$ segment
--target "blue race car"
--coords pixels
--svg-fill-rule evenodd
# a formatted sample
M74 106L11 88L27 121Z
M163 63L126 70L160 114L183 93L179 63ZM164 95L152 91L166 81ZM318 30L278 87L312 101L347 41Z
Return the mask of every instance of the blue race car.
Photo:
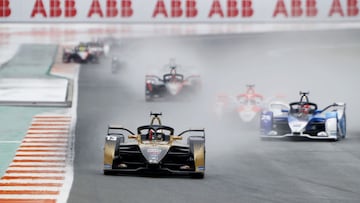
M270 107L269 109L261 113L260 128L261 137L264 138L276 137L274 138L293 137L305 137L313 139L327 139L336 141L340 140L346 136L346 116L345 111L346 107L346 103L334 103L319 111L317 104L310 102L308 96L309 92L300 92L301 97L299 102L291 102L287 108L281 109L280 114Z

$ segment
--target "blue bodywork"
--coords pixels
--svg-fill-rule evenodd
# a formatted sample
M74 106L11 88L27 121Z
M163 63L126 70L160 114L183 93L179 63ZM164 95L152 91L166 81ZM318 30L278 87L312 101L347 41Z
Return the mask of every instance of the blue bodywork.
M294 102L289 104L290 110L281 110L282 114L275 115L270 109L261 113L260 119L260 133L262 137L276 137L295 136L299 136L317 139L332 139L337 140L346 137L346 128L345 105L344 103L335 103L326 107L322 110L318 110L316 104L309 102L305 92L302 96L300 102Z

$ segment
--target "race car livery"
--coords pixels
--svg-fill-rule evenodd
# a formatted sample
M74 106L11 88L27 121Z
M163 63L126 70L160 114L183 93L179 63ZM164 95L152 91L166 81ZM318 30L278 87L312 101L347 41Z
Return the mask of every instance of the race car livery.
M104 56L108 54L108 50L106 49L108 49L105 45L98 41L91 41L86 44L90 52L98 56L99 57L100 57Z
M330 105L319 111L317 104L309 101L308 92L300 92L300 101L291 103L287 106L281 105L274 105L274 108L262 112L261 117L261 125L260 130L262 138L272 137L276 137L280 138L285 137L304 137L314 139L330 139L336 141L346 137L346 113L345 115L346 104L342 102L337 102ZM283 109L275 108L276 107L282 106Z
M83 43L80 43L79 45L74 48L70 49L64 49L63 52L63 56L62 58L64 63L76 62L79 63L85 63L89 62L94 63L98 63L99 61L99 56L94 52L90 51L88 45Z
M74 48L70 49L67 48L63 50L63 62L66 63L74 62L79 63L86 63L90 62L93 63L97 63L99 62L99 58L98 55L90 51L87 45L85 44L80 43L79 45Z
M152 101L156 98L173 98L190 96L194 96L194 94L198 93L201 88L201 81L199 75L190 75L186 77L184 75L177 72L177 65L172 63L169 65L170 73L163 74L161 77L154 75L146 75L145 80L145 101Z
M152 118L150 125L144 125L137 128L137 133L134 133L128 129L118 126L110 125L105 139L104 156L104 174L108 175L116 173L131 173L170 174L176 174L187 175L196 178L203 178L205 173L205 129L192 129L186 130L176 135L173 128L168 126L162 125L160 118L161 113L151 113Z
M255 92L255 85L247 85L247 89L245 93L240 94L236 96L230 96L223 94L217 95L215 109L215 113L218 117L222 118L227 117L231 117L236 114L241 120L246 123L251 122L258 122L260 113L263 108L264 99L262 95Z

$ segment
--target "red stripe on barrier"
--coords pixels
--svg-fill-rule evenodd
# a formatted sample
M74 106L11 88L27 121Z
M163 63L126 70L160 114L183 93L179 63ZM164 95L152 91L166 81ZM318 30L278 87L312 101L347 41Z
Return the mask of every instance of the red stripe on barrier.
M34 119L33 122L65 122L63 123L67 122L70 123L71 119L43 119L39 118L41 119Z
M7 195L11 194L26 195L59 195L59 191L49 191L33 190L0 190L0 194L5 194L3 195L9 194Z
M17 154L16 157L66 157L66 155L64 154Z
M27 132L27 134L47 134L62 135L67 135L70 133L67 131L65 132Z
M25 140L21 143L67 143L67 141L27 141Z
M31 127L27 130L62 130L65 131L70 129L67 127L62 128L58 127L53 128L49 127Z
M35 150L31 149L20 149L16 151L19 152L65 152L68 150L64 149L58 149L48 150L44 149L44 150L39 149Z

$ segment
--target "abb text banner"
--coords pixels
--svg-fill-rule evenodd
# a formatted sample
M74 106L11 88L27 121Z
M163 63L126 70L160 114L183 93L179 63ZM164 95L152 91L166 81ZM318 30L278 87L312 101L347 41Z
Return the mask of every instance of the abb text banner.
M0 22L7 22L93 22L105 22L112 23L121 22L128 23L179 22L183 23L238 22L310 22L345 21L360 21L358 0L0 0Z

